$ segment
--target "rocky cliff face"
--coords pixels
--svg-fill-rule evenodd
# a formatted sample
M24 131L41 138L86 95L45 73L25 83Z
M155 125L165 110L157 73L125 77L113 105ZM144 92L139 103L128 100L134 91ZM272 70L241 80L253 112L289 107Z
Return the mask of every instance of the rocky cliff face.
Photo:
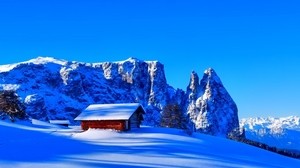
M197 75L193 72L191 76L190 88L189 97L190 102L187 110L192 120L195 124L195 128L200 132L215 135L225 136L239 127L238 112L237 106L229 94L226 90L217 74L213 69L210 68L205 71L202 79L199 84L197 83L198 79Z
M0 85L2 89L15 89L26 105L27 112L31 117L44 120L55 119L68 119L72 121L80 112L90 104L95 103L114 103L137 102L142 104L145 108L147 112L145 116L144 124L149 125L158 125L160 118L160 113L163 107L170 103L174 103L178 104L189 113L192 120L195 124L197 130L212 134L225 134L234 127L238 127L237 108L233 101L223 86L220 80L212 69L208 69L205 73L203 79L199 83L199 77L194 71L191 76L191 80L186 92L179 89L175 89L167 84L163 64L157 61L144 61L134 58L129 58L128 60L116 62L91 63L70 62L47 57L39 57L39 58L20 63L0 66L0 76L1 80Z

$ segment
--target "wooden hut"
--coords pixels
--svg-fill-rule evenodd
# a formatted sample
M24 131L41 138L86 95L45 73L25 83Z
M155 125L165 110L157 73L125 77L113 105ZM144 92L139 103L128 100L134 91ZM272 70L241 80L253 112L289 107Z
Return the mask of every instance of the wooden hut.
M144 108L140 104L136 103L126 103L122 104L94 104L90 105L80 114L74 119L81 122L81 126L83 130L87 130L90 128L109 129L113 129L123 131L129 130L133 128L139 128L142 120L143 120L143 116L141 115L145 114L145 112Z

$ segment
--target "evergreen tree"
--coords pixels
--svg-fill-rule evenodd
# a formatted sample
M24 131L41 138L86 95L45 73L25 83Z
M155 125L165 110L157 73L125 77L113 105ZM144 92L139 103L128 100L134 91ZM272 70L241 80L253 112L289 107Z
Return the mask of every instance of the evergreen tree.
M163 108L160 124L161 127L176 128L181 129L185 129L187 128L187 124L188 122L187 118L183 112L183 111L179 105L177 104L171 104L167 105Z
M3 119L7 116L9 117L11 121L15 121L15 118L23 119L26 117L25 108L25 107L21 102L18 96L15 91L9 90L4 90L0 91L0 115L2 118Z

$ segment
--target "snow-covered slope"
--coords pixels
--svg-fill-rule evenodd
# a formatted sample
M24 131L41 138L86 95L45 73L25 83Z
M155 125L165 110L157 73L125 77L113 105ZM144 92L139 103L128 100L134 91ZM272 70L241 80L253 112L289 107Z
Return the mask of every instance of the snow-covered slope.
M73 62L55 59L50 57L39 57L28 61L9 65L4 65L0 66L0 88L5 89L15 89L25 103L27 113L33 118L42 120L57 119L67 119L71 121L85 108L89 105L95 103L141 103L144 107L146 112L144 124L149 125L158 125L160 118L160 114L164 106L171 103L176 103L180 105L184 111L190 111L191 107L197 107L197 114L191 116L198 130L204 132L215 135L225 135L233 129L238 126L237 107L223 86L219 78L212 69L206 70L200 84L199 78L195 79L191 85L195 85L196 89L191 87L185 92L179 89L175 89L167 83L164 71L164 65L157 61L144 61L134 58L116 62L91 63Z
M280 148L287 149L291 149L300 151L300 117L294 116L288 116L290 117L276 118L271 117L265 118L255 118L241 119L240 124L241 126L245 128L246 133L246 137L252 140L253 140L265 143L271 146L274 146Z
M0 168L38 168L42 167L53 168L59 167L68 168L94 168L99 167L103 168L114 167L130 168L135 167L148 167L167 168L171 167L180 168L196 168L203 167L207 168L250 167L272 167L288 168L300 166L300 160L298 160L286 157L244 144L222 138L196 133L191 137L184 134L181 130L164 128L157 128L145 127L127 132L120 133L108 130L89 130L85 132L79 132L76 128L72 129L68 128L60 128L41 122L35 120L33 124L22 122L13 123L4 121L0 121Z

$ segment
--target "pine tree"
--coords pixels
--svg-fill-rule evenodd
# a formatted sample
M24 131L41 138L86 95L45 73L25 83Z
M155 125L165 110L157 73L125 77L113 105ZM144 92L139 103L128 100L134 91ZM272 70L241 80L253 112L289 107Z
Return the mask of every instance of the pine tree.
M9 117L11 121L15 121L15 118L23 119L26 117L25 108L25 107L21 102L18 96L15 91L9 90L2 90L4 91L0 91L0 115L2 118L2 119L6 117L7 116Z
M182 129L186 129L187 127L187 121L188 121L186 116L184 115L183 111L178 104L170 104L168 105L167 105L163 108L160 124L161 127L175 128Z

